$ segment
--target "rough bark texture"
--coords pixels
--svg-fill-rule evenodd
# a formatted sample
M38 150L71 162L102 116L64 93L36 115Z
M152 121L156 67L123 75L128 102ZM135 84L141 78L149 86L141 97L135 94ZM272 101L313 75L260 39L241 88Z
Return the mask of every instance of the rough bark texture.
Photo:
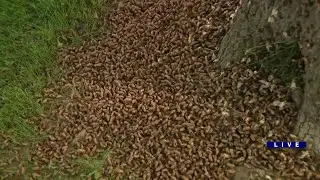
M288 40L297 40L300 44L302 54L305 59L304 90L304 94L301 94L302 99L302 103L298 105L300 109L295 132L301 140L309 141L316 153L320 155L320 31L320 1L304 0L299 1L289 0L269 0L265 1L255 0L244 0L233 24L230 30L224 38L221 45L220 51L218 55L222 66L226 66L231 62L235 60L239 60L243 57L246 50L266 42L276 42ZM296 97L300 95L295 95Z

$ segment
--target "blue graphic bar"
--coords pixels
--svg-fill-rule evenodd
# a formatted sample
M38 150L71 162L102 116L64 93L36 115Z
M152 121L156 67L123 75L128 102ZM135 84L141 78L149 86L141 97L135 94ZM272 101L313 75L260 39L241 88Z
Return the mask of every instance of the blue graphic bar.
M298 142L295 142L281 141L276 142L270 141L266 143L268 149L269 148L296 148L303 149L307 147L307 142L302 141Z

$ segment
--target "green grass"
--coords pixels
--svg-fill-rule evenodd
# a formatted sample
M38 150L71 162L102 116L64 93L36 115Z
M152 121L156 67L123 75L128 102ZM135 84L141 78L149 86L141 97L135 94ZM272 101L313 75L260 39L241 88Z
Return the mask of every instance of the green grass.
M71 179L79 180L80 179L87 179L91 178L95 179L99 179L102 177L106 158L108 158L112 153L109 149L95 156L86 158L82 157L77 158L72 160L71 163L76 166L76 167L72 173L66 171L60 167L60 163L50 161L46 166L42 167L41 171L37 171L33 170L37 167L32 161L29 160L31 156L30 156L28 147L22 148L19 149L19 160L13 160L13 163L6 165L3 163L7 163L9 159L14 159L16 155L14 151L10 151L6 148L7 149L0 148L0 153L8 159L0 158L0 179L13 179L19 177L22 179L30 179L34 173L38 174L39 178L44 179L60 180ZM16 172L21 172L22 167L26 168L23 174L19 174ZM111 175L108 179L112 179Z
M100 179L103 172L104 164L106 158L110 155L110 151L106 151L100 156L92 157L88 159L78 159L74 162L81 168L81 173L80 177L82 177L86 179L94 177L92 178L96 179Z
M102 24L98 19L105 8L105 0L32 0L28 1L22 0L3 0L0 4L0 104L0 133L4 133L10 136L14 141L19 142L32 137L36 134L33 127L25 123L25 119L43 112L44 108L41 102L42 92L47 83L55 80L61 74L60 69L56 60L56 54L58 47L81 41L81 37L86 37L93 36L94 34Z
M304 69L300 49L298 43L294 41L289 41L287 42L277 42L270 44L266 44L259 46L254 47L246 51L245 58L250 60L249 64L251 67L261 69L267 75L271 74L278 78L282 80L282 82L288 86L290 86L291 82L294 81L300 89L303 87L303 77Z

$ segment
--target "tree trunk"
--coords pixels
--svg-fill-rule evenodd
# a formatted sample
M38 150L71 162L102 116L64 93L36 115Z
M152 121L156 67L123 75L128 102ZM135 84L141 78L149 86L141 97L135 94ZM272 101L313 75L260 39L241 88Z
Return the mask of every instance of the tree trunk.
M308 147L310 144L315 152L320 155L320 31L320 1L310 0L302 0L298 1L292 0L268 0L264 1L256 0L243 0L241 7L237 13L236 17L229 31L222 41L218 57L221 65L225 67L233 61L240 60L244 57L246 50L259 45L269 43L285 41L295 41L299 42L302 55L304 58L305 70L305 74L303 75L304 85L303 93L293 93L293 99L297 99L301 96L302 101L296 101L299 108L299 113L296 125L295 132L301 140L309 141Z

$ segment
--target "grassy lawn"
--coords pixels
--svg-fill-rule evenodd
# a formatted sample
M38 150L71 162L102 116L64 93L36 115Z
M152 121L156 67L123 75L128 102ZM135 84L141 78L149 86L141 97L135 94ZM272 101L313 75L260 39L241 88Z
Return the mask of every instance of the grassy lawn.
M6 165L1 164L13 156L16 148L21 150L20 156L29 157L23 153L28 149L20 146L26 142L32 142L36 136L35 128L25 122L27 118L38 115L44 111L44 105L42 102L42 93L44 88L47 84L56 80L62 75L56 56L59 49L70 45L81 44L82 40L86 38L90 38L98 34L103 24L103 18L108 0L32 0L28 1L22 0L3 0L0 4L0 141L0 180L4 174L15 174L16 170L22 165L28 166L28 161L21 161L20 164ZM4 139L8 139L15 143L7 147ZM97 168L91 171L96 174Z
M29 1L21 0L2 0L0 7L0 106L0 133L8 135L14 142L22 142L31 138L35 135L34 128L25 123L25 119L31 116L37 115L43 111L43 106L41 102L42 91L48 82L54 81L61 74L56 59L56 55L58 48L73 43L81 43L81 37L91 37L98 29L101 25L100 15L105 8L106 0L33 0Z

